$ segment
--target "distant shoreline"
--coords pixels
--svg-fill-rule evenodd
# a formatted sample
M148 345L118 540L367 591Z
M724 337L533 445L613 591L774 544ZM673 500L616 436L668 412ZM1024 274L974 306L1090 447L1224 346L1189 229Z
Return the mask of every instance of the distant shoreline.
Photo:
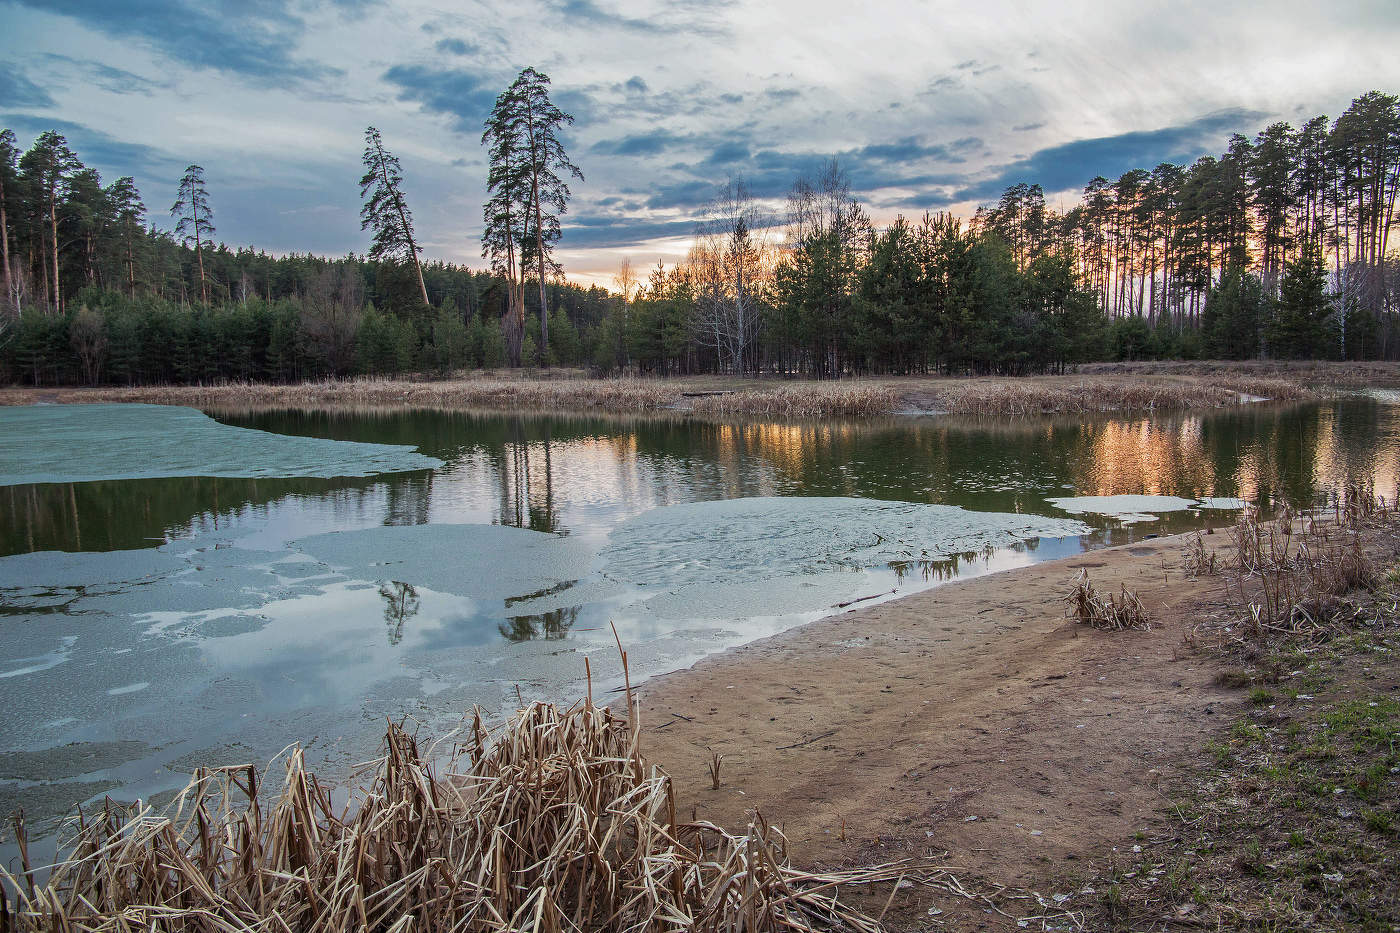
M48 403L146 403L233 408L290 408L364 406L421 409L595 413L683 412L762 417L824 417L937 414L999 416L1193 410L1225 407L1261 400L1304 401L1337 389L1400 384L1400 365L1340 363L1203 363L1094 364L1072 374L1005 377L861 376L829 381L721 376L590 378L576 370L476 373L445 379L371 377L290 384L234 383L215 385L74 388L14 387L0 389L0 405Z

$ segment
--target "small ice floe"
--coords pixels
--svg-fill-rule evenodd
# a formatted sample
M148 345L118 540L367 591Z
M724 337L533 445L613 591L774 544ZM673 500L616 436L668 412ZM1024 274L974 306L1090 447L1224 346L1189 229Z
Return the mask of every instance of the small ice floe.
M149 682L139 682L109 689L106 693L110 696L116 696L129 694L139 692L146 689L150 686Z
M1206 497L1194 499L1165 495L1119 494L1102 496L1057 497L1046 499L1050 504L1070 514L1092 514L1116 519L1125 524L1158 520L1161 514L1198 509L1225 510L1243 509L1247 504L1244 500L1230 497Z

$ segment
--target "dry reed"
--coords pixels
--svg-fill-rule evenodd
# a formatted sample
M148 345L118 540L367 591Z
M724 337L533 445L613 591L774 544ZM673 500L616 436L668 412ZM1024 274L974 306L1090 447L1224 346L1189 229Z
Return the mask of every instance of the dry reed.
M1215 550L1207 547L1204 540L1204 536L1198 532L1189 542L1183 553L1183 567L1188 576L1195 577L1216 575L1219 571L1221 563Z
M983 416L1027 416L1064 413L1083 414L1129 410L1150 411L1222 407L1236 405L1251 398L1294 400L1310 397L1311 393L1296 383L1280 379L1225 376L1190 381L1142 379L1077 378L1071 381L1018 380L973 380L954 382L934 391L931 406L947 413Z
M1347 487L1334 509L1334 521L1326 522L1314 514L1300 518L1286 504L1273 522L1262 522L1253 507L1243 510L1229 533L1234 552L1226 567L1234 573L1232 594L1240 623L1233 632L1241 641L1291 640L1316 641L1330 638L1354 608L1340 598L1358 590L1372 590L1380 579L1377 563L1365 546L1364 532L1383 527L1394 520L1393 510L1373 494L1371 484L1353 484Z
M1065 600L1069 605L1069 615L1078 621L1097 629L1113 631L1137 630L1150 630L1150 619L1142 602L1135 592L1127 590L1126 585L1120 585L1120 594L1103 596L1090 582L1087 570L1081 570L1073 588Z
M567 710L535 702L492 733L477 714L443 775L437 776L413 734L392 723L370 781L337 810L326 788L305 768L300 750L287 753L281 794L267 804L253 766L201 770L166 813L111 803L72 822L65 857L41 880L24 855L17 876L0 869L0 931L349 931L537 931L592 930L805 931L835 929L874 933L880 924L838 900L840 887L914 878L919 885L971 897L946 870L898 864L825 874L797 871L786 859L782 834L755 813L747 831L737 836L707 822L679 822L671 780L641 757L636 720L585 702Z

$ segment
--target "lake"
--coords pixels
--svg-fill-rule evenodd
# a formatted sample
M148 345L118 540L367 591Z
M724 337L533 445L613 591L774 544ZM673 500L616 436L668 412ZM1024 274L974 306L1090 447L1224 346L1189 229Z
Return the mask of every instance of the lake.
M587 656L598 692L619 684L618 640L627 651L634 681L846 608L979 574L1154 535L1230 523L1243 503L1324 502L1346 483L1371 477L1388 497L1400 475L1400 406L1384 392L1317 403L1149 417L981 422L929 417L805 423L726 422L677 414L629 417L377 411L201 412L153 406L42 406L0 410L0 785L0 810L22 805L38 821L102 793L159 798L183 785L194 766L268 761L292 741L304 743L309 763L335 779L373 755L386 718L409 717L441 736L477 704L499 716L522 698L581 698Z

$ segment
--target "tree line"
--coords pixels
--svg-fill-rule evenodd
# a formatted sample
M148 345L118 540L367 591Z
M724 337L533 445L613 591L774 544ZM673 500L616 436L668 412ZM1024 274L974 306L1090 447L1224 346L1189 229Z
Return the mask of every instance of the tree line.
M43 133L22 153L13 131L0 130L0 378L37 384L292 380L357 373L449 372L472 367L560 365L667 375L699 372L802 373L825 377L867 372L1025 373L1055 370L1087 360L1183 357L1396 357L1400 350L1395 314L1400 277L1388 239L1400 188L1400 102L1376 91L1360 96L1339 118L1267 126L1252 139L1235 134L1221 156L1090 180L1078 205L1053 211L1038 184L1016 184L968 221L935 212L876 226L835 160L795 182L779 217L737 177L718 185L684 261L638 278L625 262L610 291L570 284L553 258L573 180L584 177L563 148L561 130L573 120L549 101L549 77L525 68L483 121L490 170L482 252L490 271L423 259L403 189L403 169L374 126L365 133L362 228L373 231L368 254L337 259L295 254L280 257L214 242L217 192L196 163L181 177L169 232L154 226L132 176L105 185L56 132Z

